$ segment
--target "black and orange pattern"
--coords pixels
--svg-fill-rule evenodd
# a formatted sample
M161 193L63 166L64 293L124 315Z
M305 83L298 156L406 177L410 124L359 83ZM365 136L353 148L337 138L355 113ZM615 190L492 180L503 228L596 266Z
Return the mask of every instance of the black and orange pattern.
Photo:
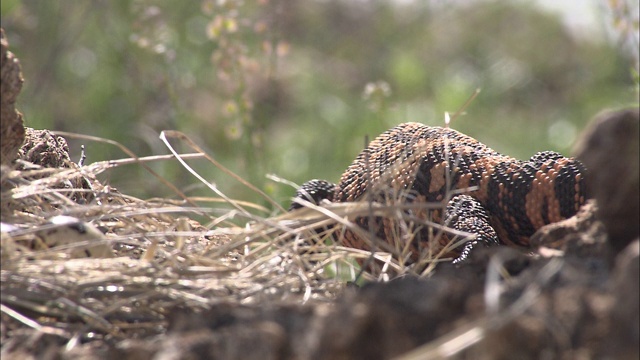
M346 170L337 186L322 180L313 180L304 184L295 196L309 198L316 203L324 199L340 202L367 200L384 204L395 203L427 204L442 203L444 211L433 211L416 207L405 211L415 218L441 220L449 227L477 235L476 239L461 250L458 260L464 259L475 243L528 246L529 237L542 226L559 221L574 215L586 200L585 167L578 161L553 152L538 153L525 162L501 154L472 138L450 128L432 127L417 123L405 123L386 131L370 143ZM398 229L393 219L375 219L372 225L366 218L358 218L356 222L389 243L397 242ZM420 225L418 221L411 237L415 243L412 247L416 256L433 236L433 230ZM349 246L368 249L367 242L348 230L340 241ZM444 235L439 242L444 243L449 240Z

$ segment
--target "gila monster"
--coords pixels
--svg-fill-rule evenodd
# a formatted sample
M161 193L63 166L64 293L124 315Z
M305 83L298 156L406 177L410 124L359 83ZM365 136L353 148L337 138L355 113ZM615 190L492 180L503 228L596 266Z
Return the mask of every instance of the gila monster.
M472 138L450 128L432 127L417 123L403 123L381 134L362 151L344 173L337 185L323 180L312 180L305 183L297 190L296 197L318 204L325 199L335 202L372 201L383 203L391 199L414 205L447 201L444 213L415 207L406 211L419 218L441 220L451 228L477 235L474 240L469 242L454 254L456 263L464 260L478 243L486 245L502 244L526 247L532 234L542 226L573 216L586 201L585 167L578 161L550 151L537 153L527 161L521 161L501 154ZM375 219L371 225L367 217L356 218L356 223L367 230L373 231L379 239L392 243L398 237L398 227L389 219ZM417 230L411 245L414 261L434 232L424 226ZM368 243L351 231L345 231L338 241L347 246L370 250ZM289 210L302 207L295 199ZM450 240L443 235L439 241L442 246ZM459 189L449 200L452 189Z

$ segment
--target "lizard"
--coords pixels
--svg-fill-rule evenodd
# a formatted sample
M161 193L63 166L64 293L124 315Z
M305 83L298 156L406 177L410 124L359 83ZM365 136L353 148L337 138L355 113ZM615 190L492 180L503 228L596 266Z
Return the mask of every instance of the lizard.
M448 127L434 127L410 121L391 128L374 139L356 158L343 174L338 184L316 179L305 182L297 191L290 211L304 206L295 199L304 199L318 205L324 200L337 202L373 201L387 204L390 199L413 205L441 203L441 210L431 211L414 207L407 211L413 216L424 220L430 218L439 220L452 229L472 234L476 237L454 252L456 263L463 262L477 245L508 245L524 248L529 246L529 237L542 226L563 220L576 214L587 198L586 169L578 160L552 151L538 152L529 159L523 161L501 154L473 138ZM354 222L381 240L391 243L398 237L398 230L391 219L360 217ZM413 236L411 246L414 261L433 237L434 231L423 225ZM346 229L337 241L349 247L371 250L371 243L352 231ZM450 236L439 236L439 242L442 247L450 240Z

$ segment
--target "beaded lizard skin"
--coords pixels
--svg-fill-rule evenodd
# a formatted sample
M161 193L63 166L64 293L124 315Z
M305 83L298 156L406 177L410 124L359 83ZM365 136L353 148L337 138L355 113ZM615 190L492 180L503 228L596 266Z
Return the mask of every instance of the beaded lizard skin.
M457 250L457 262L464 260L476 244L503 244L527 247L531 235L542 226L573 216L586 201L585 168L579 161L553 152L539 152L527 161L521 161L501 154L472 138L450 128L432 127L417 123L404 123L384 132L369 144L346 170L337 185L323 180L312 180L304 183L295 196L319 204L324 198L336 202L350 202L362 200L389 203L391 198L406 204L426 204L447 201L444 213L414 207L404 211L420 219L443 220L447 227L477 235L475 240L468 242L461 250ZM356 218L357 224L389 243L398 238L398 225L391 219L374 218L371 225L367 217ZM428 240L436 233L425 225L415 229L411 246L414 260L428 245ZM362 249L371 249L367 242L351 231L345 231L338 241L345 245ZM441 236L439 242L442 247L450 240L447 236ZM294 199L291 210L301 207ZM453 189L457 189L456 194L450 197Z

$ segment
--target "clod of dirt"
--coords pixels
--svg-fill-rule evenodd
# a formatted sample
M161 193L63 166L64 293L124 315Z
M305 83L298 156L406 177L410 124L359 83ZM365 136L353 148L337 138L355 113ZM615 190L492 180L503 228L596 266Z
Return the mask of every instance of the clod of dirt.
M598 115L585 132L576 148L577 157L582 161L589 170L587 179L590 190L598 203L598 217L604 224L609 235L610 244L615 253L620 252L634 239L640 235L640 225L638 221L640 217L640 112L638 108L618 111L607 111Z
M69 148L66 139L61 136L56 135L48 130L38 130L27 127L24 144L20 148L17 153L19 161L16 167L19 170L25 170L32 167L39 168L66 169L78 169L78 165L71 160L69 153ZM95 178L90 179L84 176L78 176L60 182L53 188L64 188L91 189L90 183L99 184ZM76 192L70 198L77 203L86 203L92 200L94 196L92 192ZM35 174L35 179L39 176Z
M560 222L547 225L540 229L531 237L530 242L531 247L536 249L541 255L545 256L545 249L551 249L560 251L564 254L585 258L592 257L600 257L604 254L608 254L610 250L607 243L608 239L604 226L597 218L596 214L598 210L597 204L593 200L589 200L580 210L576 215Z
M10 165L17 157L17 152L24 140L25 132L22 114L15 109L15 104L17 97L21 90L23 81L20 64L19 60L8 49L9 44L4 32L4 29L0 28L0 136L0 161L2 165Z
M71 164L71 160L69 154L69 148L66 139L52 133L48 130L37 130L30 128L26 128L26 133L24 145L18 151L19 158L44 168L70 168Z
M607 320L611 327L602 348L601 353L616 359L640 359L639 341L640 337L640 292L638 288L640 281L640 239L636 239L619 254L611 278L612 296L614 300Z

